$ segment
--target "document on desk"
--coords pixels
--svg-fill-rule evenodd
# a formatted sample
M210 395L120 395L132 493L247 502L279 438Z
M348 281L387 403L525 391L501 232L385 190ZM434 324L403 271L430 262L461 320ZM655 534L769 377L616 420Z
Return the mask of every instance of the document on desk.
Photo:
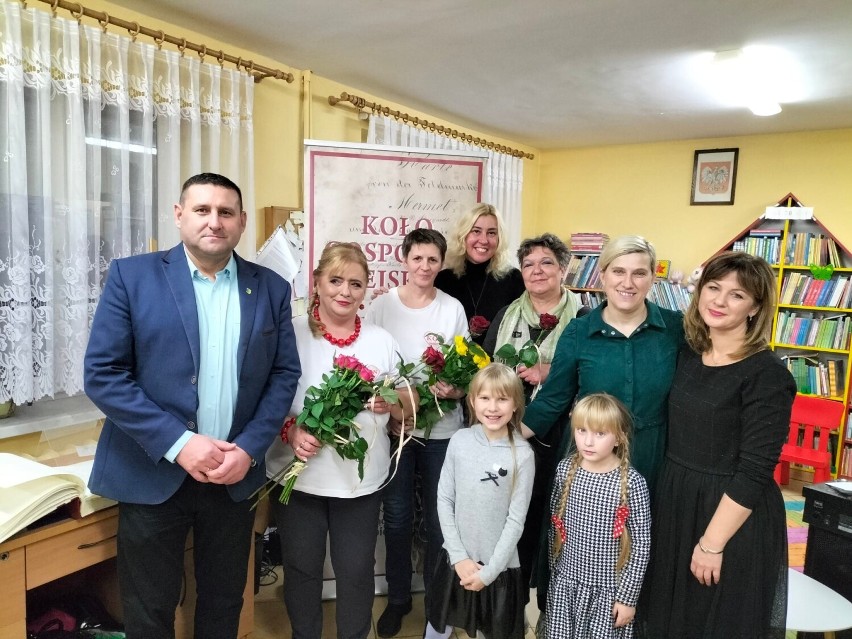
M93 462L87 461L65 466L52 467L21 456L7 453L0 453L0 543L62 505L72 502L71 516L82 517L112 505L115 501L92 494L87 485Z

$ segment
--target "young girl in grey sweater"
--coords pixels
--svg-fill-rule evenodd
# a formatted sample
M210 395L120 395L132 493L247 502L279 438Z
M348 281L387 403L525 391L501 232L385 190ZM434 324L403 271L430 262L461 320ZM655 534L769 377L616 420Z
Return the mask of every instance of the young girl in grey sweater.
M532 448L517 432L525 409L522 384L513 370L505 365L493 363L481 370L471 381L467 400L474 419L471 428L461 430L452 436L441 473L438 491L438 512L444 539L444 552L438 562L430 587L426 639L449 638L454 626L464 628L471 637L479 634L487 639L521 639L524 635L524 592L528 588L521 576L517 545L522 532L531 494L535 469Z

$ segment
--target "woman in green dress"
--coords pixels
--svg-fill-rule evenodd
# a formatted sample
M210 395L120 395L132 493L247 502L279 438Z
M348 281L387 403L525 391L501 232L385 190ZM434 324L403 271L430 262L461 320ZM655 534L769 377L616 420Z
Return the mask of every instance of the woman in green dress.
M549 375L537 396L526 409L523 427L525 436L545 437L576 400L592 393L605 392L619 398L631 412L634 422L634 435L631 442L631 462L646 480L651 492L663 459L667 426L667 400L675 369L678 352L684 341L682 313L661 308L645 299L653 283L656 264L655 250L647 240L638 236L622 236L609 241L600 255L601 281L607 300L588 314L569 323L558 341ZM540 551L537 574L533 578L541 602L549 576ZM566 429L560 443L559 458L566 456L570 443L570 429Z

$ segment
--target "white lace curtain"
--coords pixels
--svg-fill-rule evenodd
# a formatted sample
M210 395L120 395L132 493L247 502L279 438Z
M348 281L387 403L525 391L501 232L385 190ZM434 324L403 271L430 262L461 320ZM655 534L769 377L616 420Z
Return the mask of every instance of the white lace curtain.
M20 403L82 391L83 356L94 311L110 260L151 250L154 239L162 249L179 241L171 214L183 180L202 171L222 172L244 188L244 209L253 212L252 78L246 74L117 35L7 0L0 0L0 279L0 400ZM250 214L242 254L254 255L254 219Z
M487 172L481 201L497 206L506 223L506 231L510 247L515 248L519 245L522 209L523 159L474 145L417 127L410 126L389 116L370 114L367 143L417 148L462 150L469 151L485 151L488 155Z

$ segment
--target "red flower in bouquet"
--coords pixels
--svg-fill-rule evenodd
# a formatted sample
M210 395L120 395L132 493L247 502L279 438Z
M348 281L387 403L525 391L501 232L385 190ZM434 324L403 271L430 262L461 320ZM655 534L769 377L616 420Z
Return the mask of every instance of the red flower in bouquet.
M445 343L441 336L433 334L438 347L429 346L420 358L428 378L415 386L419 396L419 402L417 416L417 427L423 429L425 439L429 438L432 426L457 406L459 399L440 399L430 390L431 386L441 381L459 388L466 389L476 372L490 363L490 358L478 344L461 336L456 336L452 343ZM408 364L405 368L405 374L417 373L424 369L420 365Z
M440 374L445 367L446 363L443 353L431 346L426 349L421 358L421 361L429 367L435 375Z
M540 324L540 328L544 331L551 331L557 327L559 320L556 316L546 313L542 313L539 318Z
M479 315L474 315L469 322L469 331L472 337L479 337L487 331L490 325L490 321L483 316Z
M398 403L398 397L392 384L375 384L375 373L354 357L341 355L334 358L332 372L323 375L321 385L307 388L303 409L294 422L322 442L323 446L330 446L343 458L357 461L359 478L363 480L365 456L370 444L359 434L359 428L353 420L373 397L380 396L390 404ZM281 503L287 503L300 473L304 470L308 463L294 456L293 460L252 496L259 495L258 502L269 493L276 484L283 483L283 490L280 497ZM288 425L286 421L280 435L284 443L288 442Z

